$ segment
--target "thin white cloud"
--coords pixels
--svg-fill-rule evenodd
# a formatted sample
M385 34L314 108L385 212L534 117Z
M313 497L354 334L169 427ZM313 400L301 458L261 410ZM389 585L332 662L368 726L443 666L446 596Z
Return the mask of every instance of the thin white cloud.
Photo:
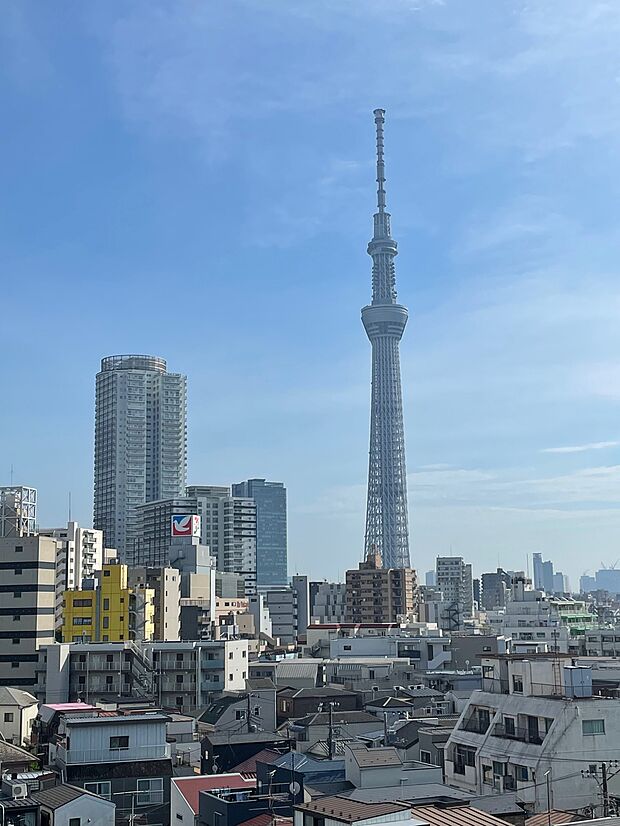
M550 454L568 454L581 453L594 450L599 450L616 447L620 445L620 441L603 441L599 442L589 443L578 445L554 447L544 449L539 452Z

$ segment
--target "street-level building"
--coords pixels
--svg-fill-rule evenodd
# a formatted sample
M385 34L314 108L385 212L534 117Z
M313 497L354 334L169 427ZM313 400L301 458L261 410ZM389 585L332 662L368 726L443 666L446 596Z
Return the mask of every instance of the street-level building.
M610 760L610 747L620 735L620 704L617 700L593 696L591 669L572 666L570 657L541 655L497 655L482 660L483 677L482 690L474 691L447 743L445 754L445 777L448 784L477 795L514 792L517 800L532 812L546 811L548 804L545 778L549 772L553 808L571 811L599 805L600 794L596 779L600 779L601 763ZM610 779L610 793L620 792L619 781Z
M126 714L95 711L91 714L63 715L57 733L49 744L49 761L71 784L115 802L117 806L117 823L131 824L137 813L143 823L169 825L170 779L172 775L171 747L167 740L167 725L169 718L160 712Z
M28 692L19 689L0 686L0 734L2 740L22 747L30 743L32 727L38 712L38 702L35 696Z
M53 642L55 629L55 576L57 545L55 539L37 535L25 536L0 537L0 685L31 690L36 680L35 673L39 647Z

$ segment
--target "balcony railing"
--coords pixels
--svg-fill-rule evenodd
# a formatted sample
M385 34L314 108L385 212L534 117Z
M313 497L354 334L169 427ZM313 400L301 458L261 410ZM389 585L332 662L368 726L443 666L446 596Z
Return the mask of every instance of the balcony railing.
M131 748L99 749L91 749L83 750L71 748L67 749L61 745L57 745L56 756L58 761L67 765L101 763L132 762L171 758L171 745L164 743L154 745Z
M465 721L460 730L480 734L486 734L490 724L490 720L481 720L475 717L473 717Z
M497 723L493 729L492 736L537 745L541 745L544 739L544 734L532 731L527 728L519 727L511 727L507 729L505 724Z

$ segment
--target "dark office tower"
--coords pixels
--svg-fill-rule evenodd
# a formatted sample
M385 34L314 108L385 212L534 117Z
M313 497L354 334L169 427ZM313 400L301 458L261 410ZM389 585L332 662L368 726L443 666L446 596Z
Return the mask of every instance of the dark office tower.
M167 372L165 359L146 355L120 355L103 358L96 380L94 491L94 527L103 531L106 547L116 547L123 562L133 550L133 543L139 529L139 520L135 508L147 502L184 496L186 480L186 376Z
M258 588L287 584L287 493L283 483L268 481L264 479L252 479L232 485L232 497L252 498L256 504L256 580Z
M409 547L407 488L399 344L408 319L408 309L396 301L395 257L397 253L397 243L391 238L390 216L386 208L384 149L384 110L378 109L374 111L376 125L378 205L374 218L374 235L368 246L368 252L373 261L372 274L372 303L362 309L362 321L372 346L371 416L365 547L366 557L380 554L384 568L410 568Z

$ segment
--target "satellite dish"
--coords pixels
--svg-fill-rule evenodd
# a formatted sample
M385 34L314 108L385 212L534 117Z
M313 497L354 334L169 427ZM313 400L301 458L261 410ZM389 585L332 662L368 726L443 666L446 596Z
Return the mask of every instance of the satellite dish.
M294 781L289 784L289 790L292 796L296 796L300 793L301 789L301 788L300 784L296 781Z

